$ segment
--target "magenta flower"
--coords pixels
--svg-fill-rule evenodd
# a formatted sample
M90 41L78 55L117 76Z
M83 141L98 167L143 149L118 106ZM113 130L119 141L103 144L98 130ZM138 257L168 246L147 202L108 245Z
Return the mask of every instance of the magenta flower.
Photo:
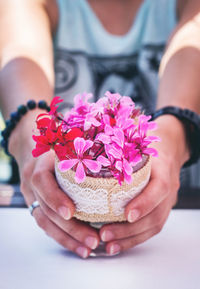
M64 172L76 166L76 168L75 179L77 183L82 183L85 179L86 175L85 171L87 167L91 172L96 173L100 172L101 168L101 166L100 162L93 160L89 158L88 154L84 155L88 149L89 149L93 146L94 142L90 140L86 140L83 138L77 137L74 141L74 146L77 157L72 159L66 160L61 161L58 166L61 171Z
M154 130L157 128L157 124L154 122L153 121L149 122L149 121L151 118L151 116L140 115L139 117L138 132L138 136L136 136L134 141L139 149L141 153L151 155L155 157L159 156L158 155L158 153L156 149L148 147L148 145L152 143L153 142L158 142L162 140L159 137L155 136L147 136L148 129L149 130Z
M102 123L98 121L95 116L95 113L91 113L93 112L89 113L86 116L84 124L84 131L86 131L90 129L92 125L95 127L99 127L101 124Z
M116 161L115 165L116 169L120 171L123 175L125 181L129 184L132 182L132 177L133 169L129 162L124 158L122 160L118 161Z
M74 109L78 114L83 115L87 113L90 109L91 103L88 102L88 98L89 100L92 96L92 94L91 93L87 94L89 93L83 93L81 94L77 94L74 98L74 105L75 103Z
M150 120L152 116L147 116L141 113L141 109L137 107L131 98L127 96L122 96L118 93L111 93L107 91L104 96L95 103L89 102L93 94L87 93L77 94L74 99L74 107L66 113L64 119L57 111L57 105L62 101L58 97L53 100L51 104L51 110L48 114L40 115L41 120L37 120L37 127L41 135L37 137L37 144L33 154L38 155L52 148L53 148L60 161L59 168L62 172L72 169L75 171L75 179L77 183L83 182L87 174L99 173L102 166L104 171L108 171L112 175L118 180L120 185L125 181L129 184L132 180L132 174L134 167L137 163L142 161L144 155L148 155L157 156L157 151L149 145L153 142L160 141L159 137L148 135L149 131L156 129L156 123ZM68 138L70 132L76 133L78 129L78 134L71 139ZM50 140L43 139L50 135ZM50 131L47 136L47 127ZM49 126L49 122L55 124ZM56 139L53 138L56 132Z
M101 126L101 122L97 120L97 115L99 111L97 109L94 103L89 103L88 101L92 96L92 94L82 93L84 94L80 94L76 95L74 100L75 106L70 111L65 114L63 126L65 130L72 127L77 127L81 128L85 131L88 131L92 126L97 127Z

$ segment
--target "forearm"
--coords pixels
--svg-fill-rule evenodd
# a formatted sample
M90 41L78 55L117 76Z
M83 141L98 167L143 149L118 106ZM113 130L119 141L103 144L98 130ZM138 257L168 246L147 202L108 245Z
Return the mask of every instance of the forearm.
M200 112L200 83L199 79L200 71L200 51L193 47L184 47L183 49L177 50L175 54L171 55L167 63L160 67L164 69L161 73L160 84L158 96L157 108L159 108L170 105L178 106L182 108L187 108L192 110L199 114Z
M199 79L200 71L200 53L196 48L186 47L176 51L176 53L172 54L168 61L164 66L164 70L162 72L160 82L159 92L158 96L157 109L168 106L176 106L180 107L184 109L187 108L199 114L200 112L200 83ZM188 142L186 134L185 128L182 122L175 117L171 115L165 115L157 119L159 125L163 126L166 120L166 130L168 125L169 131L165 133L174 133L175 137L174 139L175 141L170 147L171 151L173 148L176 155L176 159L182 159L182 164L184 164L189 158L190 153L189 152ZM169 55L170 51L165 53L167 58Z
M169 41L167 48L161 62L159 74L160 78L160 83L157 107L158 108L168 105L176 105L184 108L188 108L200 114L200 83L199 79L200 71L200 4L198 0L188 1L180 17L179 22Z
M21 58L16 58L9 62L0 72L0 82L1 102L1 106L3 114L5 119L9 118L10 113L16 110L19 105L24 104L31 99L38 101L42 99L47 101L49 103L53 95L53 85L47 77L44 70L39 66L39 64L30 59L23 57L19 57Z
M199 16L194 12L189 11L187 15L183 16L182 20L176 29L170 40L164 56L161 63L160 70L160 82L157 105L157 109L167 106L177 106L183 108L187 108L192 110L199 114L200 112L200 83L199 79L200 71L200 31ZM188 142L186 136L186 132L183 123L173 116L171 115L164 115L158 118L157 121L160 127L165 129L165 134L169 135L172 134L176 137L171 136L174 140L169 147L170 154L183 164L183 163L189 159L189 151ZM187 16L190 15L191 19L189 21Z
M23 0L15 1L9 0L0 2L0 90L1 109L6 120L9 118L10 113L16 111L19 105L26 104L28 100L33 99L36 101L45 100L49 103L53 95L54 80L53 63L53 50L50 20L43 4L43 0ZM12 153L16 155L19 151L24 152L24 148L30 149L29 142L31 146L31 136L35 121L36 116L41 110L36 109L23 116L11 134L9 141L9 148ZM4 27L7 27L6 32Z
M4 115L5 119L9 118L9 114L14 111L16 111L17 107L22 104L26 104L28 100L33 99L36 101L46 100L49 104L53 94L53 87L44 72L38 64L27 58L17 58L19 59L14 59L5 66L0 73L0 86L2 105ZM42 110L37 109L30 111L24 116L17 125L13 131L10 137L9 144L9 150L13 155L26 151L21 151L22 143L26 143L26 149L30 150L33 145L32 139L31 137L32 131L35 125L36 114L43 112Z
M16 110L17 106L24 103L29 99L45 98L48 99L52 97L54 84L53 61L53 49L50 22L49 18L41 0L28 0L30 1L23 0L15 1L9 0L0 2L0 81L0 98L2 111L5 118L9 117L10 112Z

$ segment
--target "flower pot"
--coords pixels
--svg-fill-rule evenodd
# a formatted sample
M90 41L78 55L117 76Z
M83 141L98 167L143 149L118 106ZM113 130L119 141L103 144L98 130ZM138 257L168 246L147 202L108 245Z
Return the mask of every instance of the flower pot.
M88 222L101 223L120 222L125 221L124 210L127 204L142 191L149 181L151 166L151 160L149 156L145 156L142 163L139 168L134 171L133 175L133 180L131 184L124 183L120 186L117 180L112 177L105 178L101 177L95 177L87 176L84 182L80 184L77 184L74 179L75 172L71 170L65 172L61 172L58 167L58 160L55 161L55 172L58 183L61 188L73 201L75 203L76 209L74 216L78 219Z

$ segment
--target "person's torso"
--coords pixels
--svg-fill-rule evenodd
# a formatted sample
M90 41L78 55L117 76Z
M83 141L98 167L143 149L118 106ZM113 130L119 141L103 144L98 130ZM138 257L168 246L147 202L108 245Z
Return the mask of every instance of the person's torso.
M142 3L133 22L132 26L126 34L122 36L113 35L106 31L89 4L86 0L59 0L59 22L54 44L55 50L55 72L56 78L55 93L65 99L65 106L70 107L73 103L73 98L75 94L86 91L94 93L94 100L103 95L107 90L119 92L120 94L131 96L135 102L143 107L149 112L154 110L156 102L158 83L158 72L159 64L169 37L177 23L176 16L176 0L147 0Z

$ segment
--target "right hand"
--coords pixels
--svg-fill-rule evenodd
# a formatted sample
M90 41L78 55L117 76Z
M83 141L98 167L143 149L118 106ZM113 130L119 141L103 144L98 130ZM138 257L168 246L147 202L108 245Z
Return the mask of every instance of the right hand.
M35 113L30 112L22 118L13 132L12 132L9 143L9 151L15 158L19 167L21 183L21 191L23 194L27 205L30 206L35 200L39 201L40 206L34 209L33 215L36 220L38 225L51 237L64 247L74 252L83 258L87 258L92 250L98 246L100 240L97 231L85 223L72 218L75 210L75 207L72 201L59 187L55 178L54 171L54 152L50 151L41 156L37 159L34 159L31 152L34 146L32 139L32 123L34 123Z

